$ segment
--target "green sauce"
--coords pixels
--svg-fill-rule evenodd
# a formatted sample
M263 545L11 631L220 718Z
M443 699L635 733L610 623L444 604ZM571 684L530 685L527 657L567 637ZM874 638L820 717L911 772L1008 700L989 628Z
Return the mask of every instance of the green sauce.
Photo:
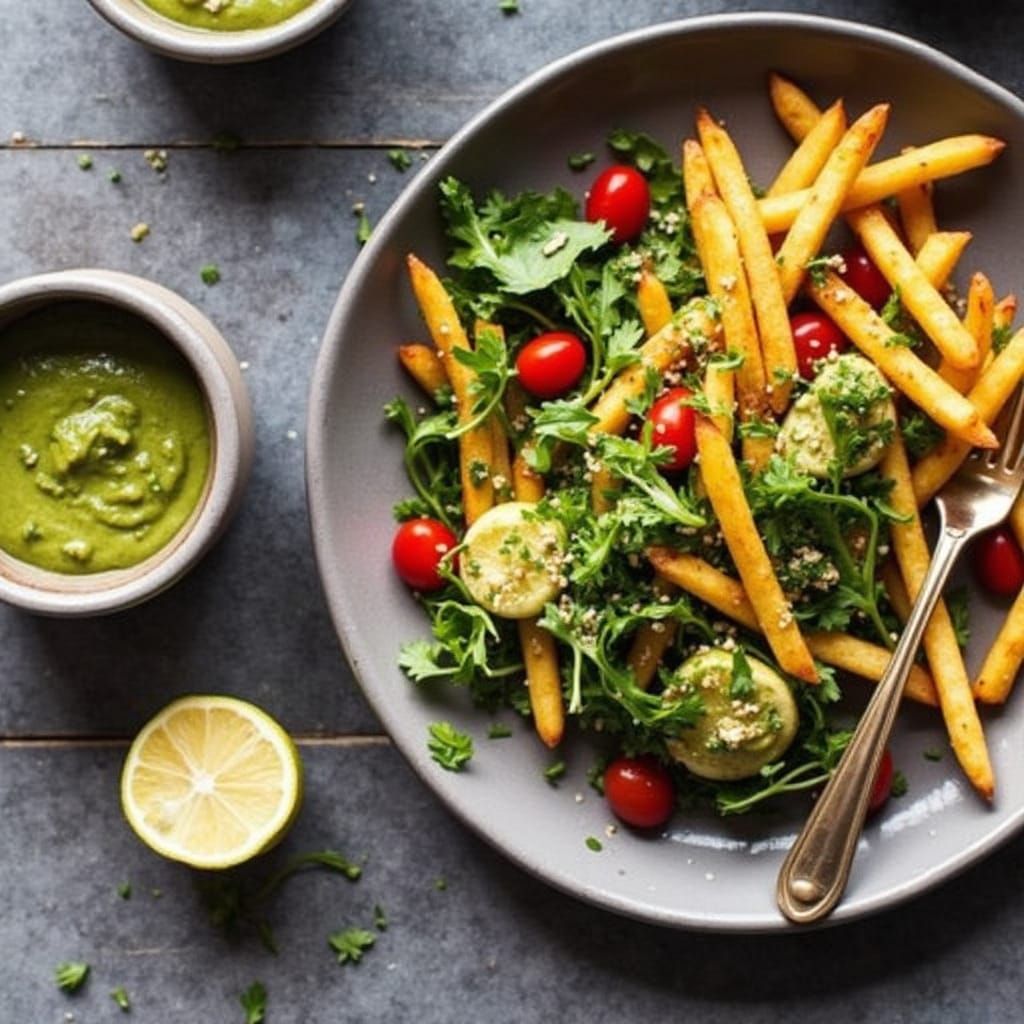
M144 4L171 20L196 28L224 31L234 31L263 28L277 24L293 16L308 6L313 0L142 0Z
M211 458L210 424L203 395L188 363L155 328L132 314L95 303L68 302L32 313L0 329L0 547L14 557L44 569L76 575L135 566L164 547L189 519L204 492Z

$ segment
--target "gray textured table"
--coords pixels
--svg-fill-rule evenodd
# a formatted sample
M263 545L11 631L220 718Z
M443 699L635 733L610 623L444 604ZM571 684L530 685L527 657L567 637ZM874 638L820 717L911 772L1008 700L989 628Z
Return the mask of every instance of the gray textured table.
M322 329L338 286L357 253L351 204L361 200L376 219L407 182L385 159L397 141L431 150L490 99L530 71L586 42L662 20L729 9L774 8L848 16L901 30L937 45L1016 91L1024 90L1024 59L1017 44L1024 21L1013 0L952 9L919 0L801 3L522 0L520 16L502 16L496 0L359 0L336 28L294 54L247 68L199 68L152 57L100 21L83 0L1 0L0 139L22 132L29 144L0 144L0 279L74 265L101 265L148 275L182 292L215 319L245 362L257 415L258 457L246 505L229 535L197 571L167 595L131 613L93 622L56 622L0 608L0 867L5 908L0 917L0 1023L120 1020L108 991L123 985L138 1021L242 1021L238 994L257 978L269 991L267 1021L600 1021L687 1017L701 1021L1020 1021L1024 839L1017 839L965 876L899 910L842 929L764 938L699 936L646 927L574 902L511 867L448 816L387 743L343 661L321 598L308 543L302 460L306 391ZM248 932L232 942L211 926L192 873L150 855L121 823L116 782L127 740L156 708L189 691L234 693L262 704L300 739L309 777L306 806L288 841L257 874L299 851L332 846L366 863L358 885L318 872L295 879L267 909L281 950L275 958ZM371 921L379 903L391 924L358 967L339 967L325 943L329 931ZM80 958L92 963L92 977L77 996L63 996L51 980L55 963ZM157 176L141 155L151 145L168 149L169 169ZM224 279L212 289L200 283L199 267L218 262ZM226 130L244 140L241 149L224 153L212 143ZM138 220L151 224L151 237L133 245L128 232ZM92 171L76 165L82 150L93 156Z

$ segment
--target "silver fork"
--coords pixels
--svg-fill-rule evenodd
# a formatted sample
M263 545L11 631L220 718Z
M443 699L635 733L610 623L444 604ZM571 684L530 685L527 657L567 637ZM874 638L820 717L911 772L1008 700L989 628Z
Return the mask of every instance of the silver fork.
M936 497L940 528L929 570L889 664L870 701L837 768L815 804L801 832L782 865L777 882L776 900L784 915L796 923L811 923L829 914L843 895L864 822L871 790L905 684L925 628L956 558L975 535L1002 522L1008 515L1024 481L1024 391L1019 391L998 451L975 450Z

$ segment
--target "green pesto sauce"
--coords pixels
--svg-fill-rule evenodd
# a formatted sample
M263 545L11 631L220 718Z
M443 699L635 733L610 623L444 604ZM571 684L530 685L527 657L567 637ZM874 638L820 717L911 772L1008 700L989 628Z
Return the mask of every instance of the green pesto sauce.
M56 572L82 574L131 567L164 548L186 522L204 493L211 456L210 426L204 399L191 368L154 327L131 314L95 303L67 302L32 313L0 329L0 548L27 563Z
M263 28L277 24L293 16L308 6L313 0L141 0L145 5L171 20L196 28L223 31L234 31Z

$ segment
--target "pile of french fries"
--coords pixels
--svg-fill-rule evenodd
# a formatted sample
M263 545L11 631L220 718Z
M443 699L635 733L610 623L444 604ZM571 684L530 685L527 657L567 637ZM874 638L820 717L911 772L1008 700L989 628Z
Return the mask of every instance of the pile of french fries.
M919 512L961 465L972 447L996 447L991 425L1024 376L1024 330L1018 331L997 355L992 350L993 332L1010 328L1017 304L1013 295L997 300L988 277L978 271L971 279L962 321L944 292L971 236L967 231L939 230L933 203L933 182L991 163L1004 147L1002 141L977 134L942 139L873 163L869 161L885 130L890 107L880 103L849 124L842 99L823 111L791 81L773 74L769 86L772 107L797 145L762 199L756 197L736 143L706 109L698 111L695 138L684 141L682 155L686 202L700 261L720 318L692 306L675 312L663 286L649 269L640 273L637 299L647 336L638 363L621 372L592 406L594 431L622 435L632 420L626 403L642 396L650 367L663 376L687 362L692 338L700 336L713 348L743 354L740 366L711 362L703 384L711 414L698 416L697 439L702 484L739 576L736 580L694 555L656 546L647 550L658 594L685 591L747 629L763 634L782 670L809 684L819 681L814 659L877 682L888 664L889 650L847 634L800 630L743 493L739 459L756 472L772 455L773 439L745 435L734 453L733 424L750 419L779 420L789 406L797 362L789 322L789 306L802 294L819 306L899 392L946 430L946 439L911 468L898 429L880 467L892 484L890 504L907 519L891 527L893 556L881 572L891 603L904 620L927 572L930 555ZM925 633L924 648L930 672L915 665L906 688L907 698L940 708L955 755L972 785L987 800L994 795L994 777L976 704L1005 702L1024 659L1024 592L1014 602L975 680L970 680L946 606L940 602ZM435 347L415 344L400 348L401 363L429 394L450 383L461 423L471 418L473 372L451 355L471 343L438 276L413 255L408 262L414 290ZM894 330L833 271L812 277L807 271L836 221L843 218L939 354L934 366L908 347L887 344ZM545 481L529 468L523 450L513 456L500 416L459 436L466 524L501 500L539 501ZM561 741L565 720L556 644L534 619L518 625L537 733L551 747ZM627 658L639 685L648 686L674 637L671 621L638 630ZM593 503L598 512L614 500L616 480L600 468L593 476ZM1024 545L1024 502L1018 502L1010 522ZM508 397L510 417L522 411L523 397L513 386ZM487 475L472 472L479 462L489 468ZM477 323L476 332L498 328Z

